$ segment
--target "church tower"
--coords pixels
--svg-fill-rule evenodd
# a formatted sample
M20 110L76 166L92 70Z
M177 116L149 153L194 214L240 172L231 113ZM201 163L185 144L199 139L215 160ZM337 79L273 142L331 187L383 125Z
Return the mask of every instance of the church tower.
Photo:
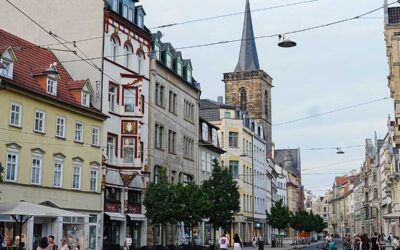
M226 104L232 105L239 108L251 118L256 120L261 123L264 129L264 138L267 142L267 153L269 158L271 155L271 145L272 141L271 134L271 98L272 78L264 71L260 69L254 35L249 0L246 0L246 6L244 20L244 24L241 44L238 62L234 72L228 73L224 73L225 93Z

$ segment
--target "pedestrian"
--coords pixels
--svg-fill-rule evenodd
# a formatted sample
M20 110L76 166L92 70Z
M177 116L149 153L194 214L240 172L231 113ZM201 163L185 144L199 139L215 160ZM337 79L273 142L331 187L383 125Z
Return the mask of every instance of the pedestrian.
M236 232L233 239L234 243L233 248L235 250L241 250L241 247L243 247L243 244L238 234Z
M390 245L392 245L393 237L392 233L391 232L388 236L387 240L388 240Z
M364 233L361 238L361 250L369 250L370 248L370 242L368 237L366 233Z
M228 248L229 244L229 242L225 234L223 234L221 238L220 237L218 244L219 242L219 247L220 249L224 249L226 250Z
M392 242L394 249L398 250L399 248L400 250L400 243L398 237L393 237L393 242L392 240L393 244Z
M359 235L358 234L354 236L354 244L353 249L355 250L359 250L361 249L360 245L361 247L361 239Z
M48 237L48 241L49 249L52 250L57 250L58 248L59 247L55 244L54 240L54 236L53 235L49 235Z
M257 236L257 243L260 247L260 244L263 244L263 239L260 234Z
M66 242L66 240L67 239L63 238L62 237L60 246L59 250L69 250L69 248Z
M4 237L3 232L3 228L0 227L0 250L3 248Z
M49 247L48 243L48 239L47 237L43 237L39 242L39 245L36 250L49 250L48 245Z
M253 248L256 248L257 245L257 241L255 236L253 236L252 241Z
M373 236L372 235L370 242L371 240L371 250L379 250L379 245L378 234L376 231Z
M351 238L350 234L347 234L344 239L344 249L346 250L350 250L352 245L351 242Z

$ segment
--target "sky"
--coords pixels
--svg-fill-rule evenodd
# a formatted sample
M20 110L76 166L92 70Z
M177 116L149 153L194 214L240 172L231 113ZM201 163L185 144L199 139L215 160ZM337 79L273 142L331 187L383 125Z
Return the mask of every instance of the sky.
M256 39L260 67L273 78L272 103L272 123L277 124L390 96L387 81L388 70L383 30L383 9L367 16L368 17L314 30L290 35L289 38L297 42L297 46L293 48L281 48L277 46L278 38ZM312 190L316 194L322 194L332 186L335 175L348 174L351 170L360 168L364 155L364 143L366 138L374 138L375 131L379 139L383 138L387 131L387 122L389 114L393 118L393 101L389 99L306 120L273 127L273 140L277 148L301 148L302 181L306 189ZM310 3L252 13L255 36L278 34L356 16L382 6L384 0L319 0ZM152 28L160 25L244 11L245 0L140 0L147 14L145 22L147 27ZM201 83L202 93L201 97L216 100L217 96L224 96L223 73L234 71L239 54L240 42L181 50L184 58L191 59L194 70L193 75L197 81ZM243 14L233 16L159 29L163 34L162 42L171 42L174 48L241 38L243 19ZM250 0L251 10L298 2L302 0ZM313 148L331 148L357 146L353 148L343 148L344 154L336 154L336 149L324 150L309 150Z

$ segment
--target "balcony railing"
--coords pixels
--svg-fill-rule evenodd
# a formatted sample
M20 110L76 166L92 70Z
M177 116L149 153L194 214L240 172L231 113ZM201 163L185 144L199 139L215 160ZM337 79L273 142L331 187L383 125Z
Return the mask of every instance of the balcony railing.
M104 211L107 212L121 212L121 202L119 201L108 201L106 200L104 204Z

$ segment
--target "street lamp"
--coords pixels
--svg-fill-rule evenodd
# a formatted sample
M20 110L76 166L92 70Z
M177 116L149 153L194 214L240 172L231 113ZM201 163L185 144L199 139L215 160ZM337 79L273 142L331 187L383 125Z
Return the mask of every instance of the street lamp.
M279 35L279 37L280 43L279 41L278 46L284 48L289 48L294 47L298 44L297 43L287 38L285 38L285 35Z
M342 150L339 146L337 149L337 152L335 153L340 154L344 154L344 150L343 152Z

